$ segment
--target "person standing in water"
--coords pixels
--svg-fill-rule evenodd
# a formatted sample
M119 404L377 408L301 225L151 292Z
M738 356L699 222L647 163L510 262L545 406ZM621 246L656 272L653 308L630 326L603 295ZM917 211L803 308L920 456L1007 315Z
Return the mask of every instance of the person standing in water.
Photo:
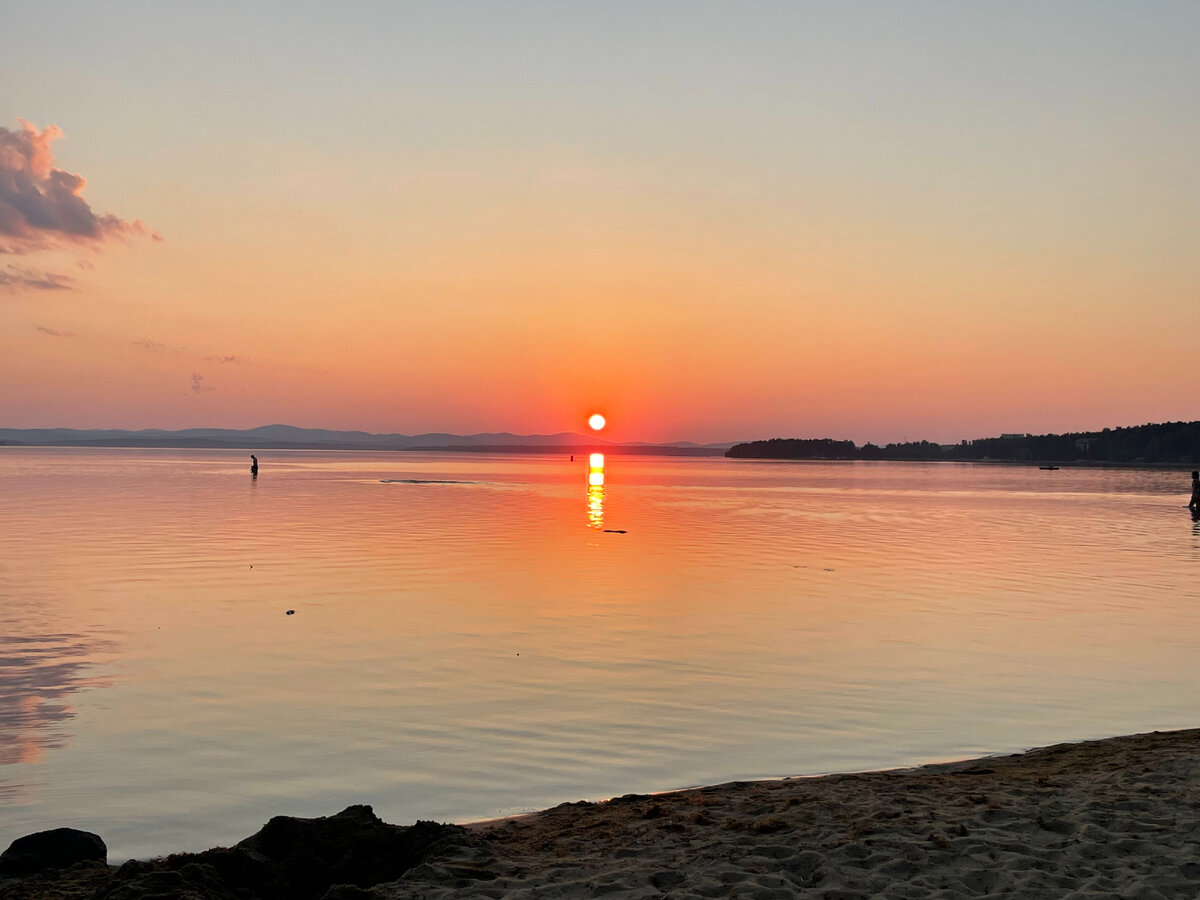
M1191 499L1188 505L1189 509L1195 513L1200 512L1200 471L1192 471L1192 490Z
M251 458L252 462L250 469L252 476L256 477L258 473L258 462L257 457L253 454L251 454Z

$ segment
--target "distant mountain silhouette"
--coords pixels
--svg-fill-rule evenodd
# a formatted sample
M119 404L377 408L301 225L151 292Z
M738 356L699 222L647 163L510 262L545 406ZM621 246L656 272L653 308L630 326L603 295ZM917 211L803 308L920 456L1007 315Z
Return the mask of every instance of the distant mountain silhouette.
M660 451L674 453L684 452L719 456L731 443L700 445L689 442L654 444L639 442L621 444L592 436L569 432L546 435L520 435L509 433L488 433L461 435L447 433L405 434L375 434L362 431L342 431L275 424L249 429L196 428L172 431L159 429L131 430L83 430L64 428L32 429L0 429L0 444L31 446L162 447L268 449L391 450L491 450L499 452L543 452L548 449L609 448L615 451L651 453Z

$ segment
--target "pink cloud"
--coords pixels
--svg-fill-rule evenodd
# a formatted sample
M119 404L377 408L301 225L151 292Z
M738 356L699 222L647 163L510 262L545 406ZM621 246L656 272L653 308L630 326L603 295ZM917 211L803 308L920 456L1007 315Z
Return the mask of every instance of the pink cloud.
M13 292L20 290L75 290L75 280L69 276L48 272L38 271L18 266L9 265L0 269L0 287Z
M98 216L81 196L87 183L83 176L55 168L51 144L63 134L57 126L51 124L39 133L35 126L18 118L21 128L15 131L0 126L0 253L21 254L71 243L87 243L94 247L111 238L147 237L161 241L159 235L139 220L131 223L108 212Z

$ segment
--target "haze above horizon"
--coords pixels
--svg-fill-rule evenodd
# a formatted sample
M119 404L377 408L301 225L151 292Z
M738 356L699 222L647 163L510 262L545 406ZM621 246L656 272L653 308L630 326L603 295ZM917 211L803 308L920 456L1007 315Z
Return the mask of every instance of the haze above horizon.
M5 100L0 129L0 428L245 428L286 420L375 433L587 432L588 415L603 414L607 441L703 442L825 435L862 443L1088 430L1200 418L1195 346L1200 327L1200 115L1200 4L743 3L461 4L353 2L335 8L276 3L146 4L120 1L69 8L24 3L5 13L12 44L0 60Z

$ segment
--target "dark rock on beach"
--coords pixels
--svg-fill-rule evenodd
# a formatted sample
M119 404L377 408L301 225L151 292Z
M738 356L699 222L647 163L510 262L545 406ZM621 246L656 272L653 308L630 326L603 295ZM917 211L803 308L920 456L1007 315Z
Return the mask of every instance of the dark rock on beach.
M26 835L14 841L0 857L0 873L7 875L29 875L48 869L64 869L81 862L99 861L104 862L107 858L107 848L103 840L96 834L71 828L60 828Z
M88 872L50 873L0 883L0 900L48 900L52 898L93 898L97 900L315 900L349 900L370 895L370 886L399 879L410 869L453 846L459 853L475 840L463 827L421 821L410 827L391 825L380 820L369 805L352 806L333 816L308 819L280 816L271 819L260 831L231 848L217 848L194 854L178 854L150 861L131 860L116 869L94 863Z
M234 849L267 859L271 869L288 888L281 897L320 897L330 885L341 884L365 887L396 879L409 869L421 863L436 847L466 836L465 829L422 820L409 827L387 824L376 816L369 805L350 806L335 816L311 819L304 819L281 816L273 818L256 834L240 842Z
M101 861L80 862L66 869L46 869L37 874L17 877L0 872L0 900L82 900L91 900L99 890L108 884L115 869Z

